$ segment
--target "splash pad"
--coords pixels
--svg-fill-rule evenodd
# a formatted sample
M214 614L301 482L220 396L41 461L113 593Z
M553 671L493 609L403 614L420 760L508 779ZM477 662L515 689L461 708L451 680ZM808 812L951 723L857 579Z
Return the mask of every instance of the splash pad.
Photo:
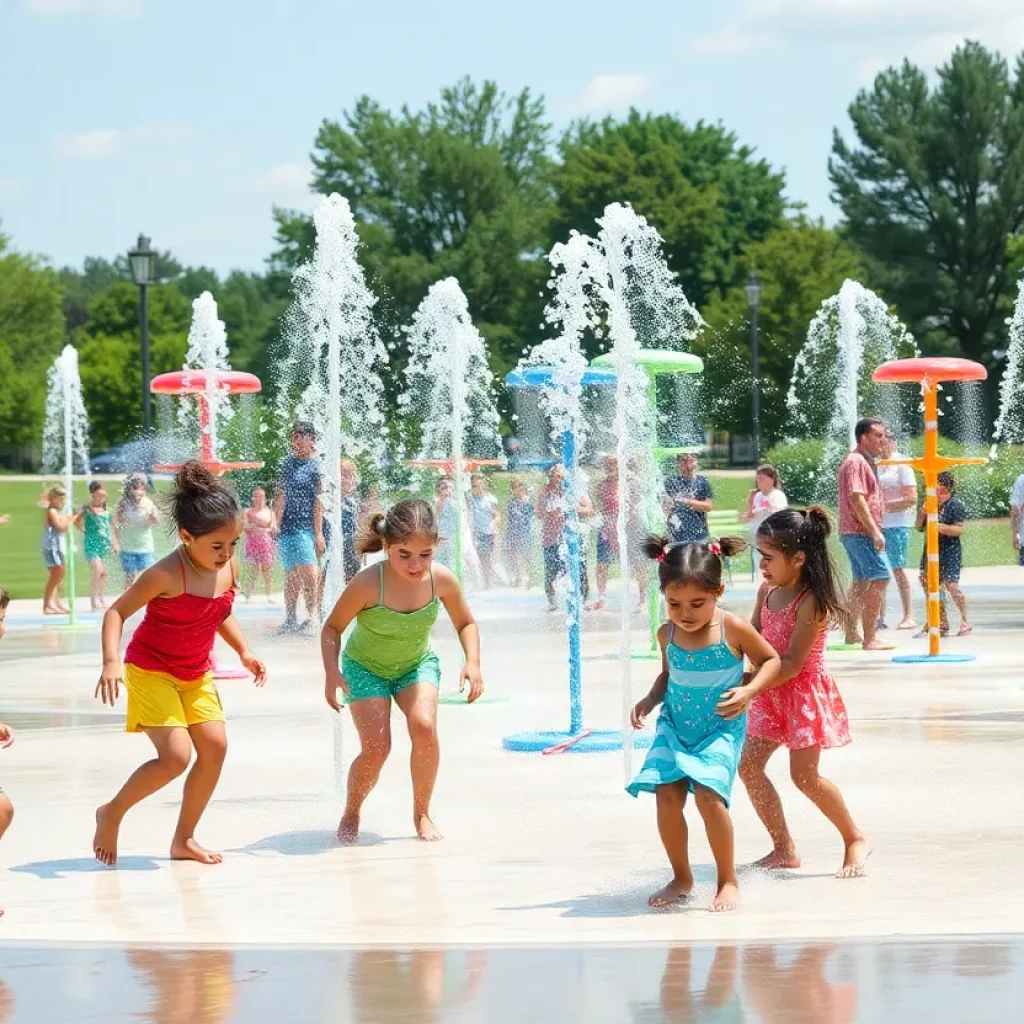
M943 662L963 662L975 660L971 654L941 654L940 649L940 598L937 478L939 473L956 466L987 464L986 458L948 458L938 453L938 395L942 382L982 381L988 377L984 365L966 359L934 357L897 360L884 363L875 370L873 378L876 382L889 384L916 383L920 384L924 406L924 455L919 459L881 461L880 465L905 464L922 473L925 480L927 594L928 654L896 655L892 661L902 663Z

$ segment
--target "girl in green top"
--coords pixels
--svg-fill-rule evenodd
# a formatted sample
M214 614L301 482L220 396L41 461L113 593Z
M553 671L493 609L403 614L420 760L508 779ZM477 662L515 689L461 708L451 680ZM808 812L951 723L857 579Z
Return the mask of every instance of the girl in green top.
M356 544L360 555L384 550L385 559L359 572L348 585L324 624L321 637L326 702L336 711L341 711L337 691L341 689L360 737L361 751L350 767L346 807L338 829L338 840L349 845L358 840L361 806L376 783L391 746L390 715L392 699L406 716L412 747L413 818L418 837L429 842L442 838L429 816L429 805L439 766L439 749L436 724L440 667L436 655L430 650L429 634L443 604L459 636L466 659L460 678L460 691L469 683L469 702L475 701L483 691L479 657L479 630L458 581L451 571L433 561L439 535L433 510L424 500L399 501L387 514L372 514ZM355 625L339 662L340 638L354 619Z
M76 519L76 525L84 534L84 553L91 569L90 594L91 607L93 611L106 609L105 588L107 573L106 560L112 551L117 551L117 544L111 529L111 515L107 507L107 493L102 482L95 480L89 484L90 502L82 508L80 515Z

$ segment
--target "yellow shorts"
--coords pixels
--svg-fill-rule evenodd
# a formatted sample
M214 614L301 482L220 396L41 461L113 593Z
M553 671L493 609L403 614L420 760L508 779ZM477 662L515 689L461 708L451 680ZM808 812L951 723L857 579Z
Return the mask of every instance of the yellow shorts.
M225 717L212 672L192 681L183 681L168 673L143 669L127 663L124 667L124 680L127 691L127 713L126 732L139 732L148 727L186 727L205 722L224 721Z

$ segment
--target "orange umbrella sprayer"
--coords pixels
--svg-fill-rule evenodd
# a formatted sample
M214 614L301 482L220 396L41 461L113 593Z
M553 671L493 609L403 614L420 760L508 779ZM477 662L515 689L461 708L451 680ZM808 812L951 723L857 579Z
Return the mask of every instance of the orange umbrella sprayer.
M962 465L984 465L988 460L984 458L950 458L940 455L938 449L938 394L944 381L979 381L987 378L987 370L982 364L964 359L936 357L896 360L884 363L875 370L872 378L879 383L919 383L924 405L924 452L922 458L907 460L889 460L880 464L907 464L923 475L925 483L928 655L898 655L894 661L915 662L936 660L947 661L973 660L969 654L945 655L940 654L940 594L937 477L940 472Z

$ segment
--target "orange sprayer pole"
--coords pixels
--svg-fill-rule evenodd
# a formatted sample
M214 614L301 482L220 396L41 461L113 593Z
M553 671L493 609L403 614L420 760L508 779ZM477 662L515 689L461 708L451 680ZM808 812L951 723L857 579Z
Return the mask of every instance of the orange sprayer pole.
M939 469L938 438L938 384L925 379L922 383L924 406L924 456L921 462L925 482L926 546L927 619L929 655L934 657L940 653L941 594L940 590L937 480Z

